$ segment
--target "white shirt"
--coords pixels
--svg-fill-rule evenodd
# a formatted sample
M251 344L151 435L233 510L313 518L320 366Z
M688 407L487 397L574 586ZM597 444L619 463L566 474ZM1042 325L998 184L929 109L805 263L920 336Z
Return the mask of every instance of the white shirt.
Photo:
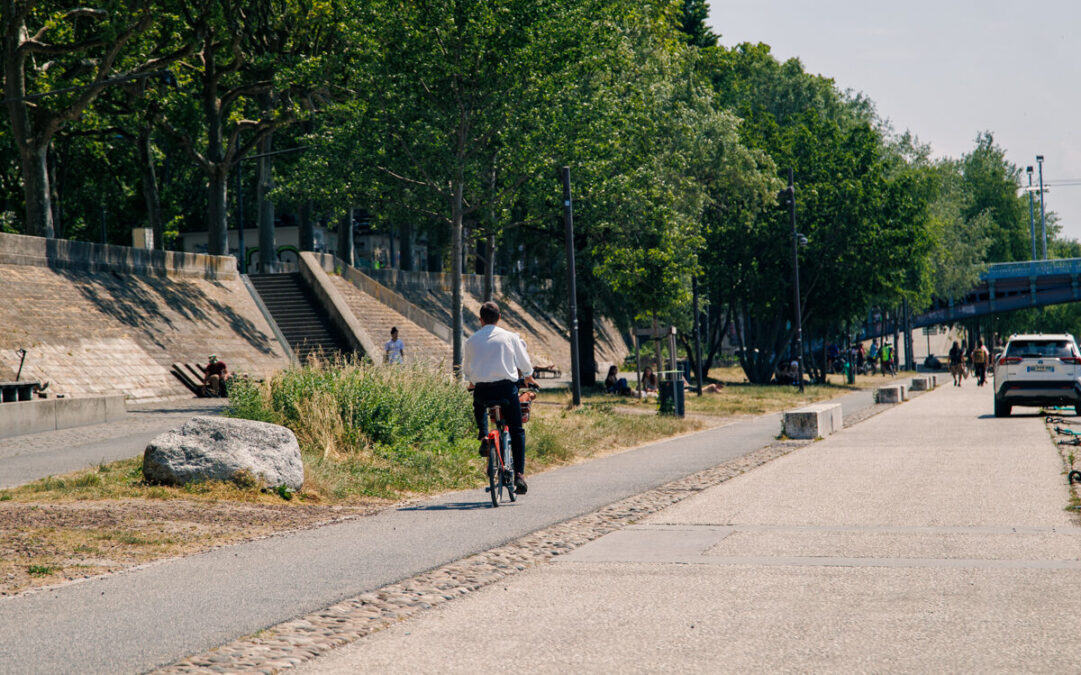
M400 338L395 340L391 340L385 343L385 350L387 354L387 361L390 363L402 363L403 357L404 343Z
M488 324L480 328L465 342L463 352L463 372L467 380L473 383L487 383L505 380L518 381L520 370L523 377L532 375L533 367L526 351L525 344L518 335L493 324Z

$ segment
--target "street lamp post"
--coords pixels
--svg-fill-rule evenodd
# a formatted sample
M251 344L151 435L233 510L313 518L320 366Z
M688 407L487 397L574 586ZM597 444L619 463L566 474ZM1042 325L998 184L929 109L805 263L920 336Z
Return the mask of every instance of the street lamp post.
M1042 243L1042 259L1047 260L1047 246L1044 195L1043 179L1042 174L1042 166L1044 158L1041 154L1036 157L1039 169L1039 187L1041 198L1041 221Z
M1028 189L1030 205L1030 228L1032 251L1032 260L1036 261L1036 242L1034 226L1034 216L1033 179L1033 166L1027 166L1026 171L1028 178Z
M799 281L798 252L801 237L796 228L796 207L794 187L794 171L790 168L788 172L788 187L780 193L788 200L792 240L793 292L796 326L795 342L797 363L797 380L800 393L804 392L803 374L804 370L803 358L802 325L801 305Z

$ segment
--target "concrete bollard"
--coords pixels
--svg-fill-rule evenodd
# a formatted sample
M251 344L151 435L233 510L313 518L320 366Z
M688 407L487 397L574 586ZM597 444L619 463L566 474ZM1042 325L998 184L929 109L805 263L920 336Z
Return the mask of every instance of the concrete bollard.
M912 392L920 391L930 391L933 387L932 381L930 377L920 376L922 377L912 377L910 388Z
M904 401L904 389L902 385L894 385L878 387L875 391L875 403L900 403Z
M843 418L841 404L815 404L785 412L783 418L783 431L786 436L793 439L806 439L823 438L843 428Z

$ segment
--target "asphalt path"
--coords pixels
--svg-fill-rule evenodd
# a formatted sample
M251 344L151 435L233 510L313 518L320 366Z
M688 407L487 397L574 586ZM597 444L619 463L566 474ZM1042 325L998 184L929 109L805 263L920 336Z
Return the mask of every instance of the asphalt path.
M335 603L490 548L751 452L772 442L780 431L780 414L771 414L652 444L596 460L531 476L530 491L515 504L492 510L483 490L457 492L356 520L156 563L110 576L0 599L0 671L26 673L97 673L144 672ZM873 405L872 392L860 391L836 399L848 416Z
M193 416L217 414L225 406L221 399L193 399L133 406L122 419L113 422L0 439L0 488L9 488L48 476L72 472L100 464L139 456L154 437L182 423Z

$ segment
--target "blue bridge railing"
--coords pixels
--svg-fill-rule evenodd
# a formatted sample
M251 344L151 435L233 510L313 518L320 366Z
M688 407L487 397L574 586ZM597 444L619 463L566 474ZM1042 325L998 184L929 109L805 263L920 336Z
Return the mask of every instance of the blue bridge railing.
M990 264L980 276L982 280L994 280L1011 278L1056 275L1081 275L1081 258L1072 258L1038 261L1031 261Z

